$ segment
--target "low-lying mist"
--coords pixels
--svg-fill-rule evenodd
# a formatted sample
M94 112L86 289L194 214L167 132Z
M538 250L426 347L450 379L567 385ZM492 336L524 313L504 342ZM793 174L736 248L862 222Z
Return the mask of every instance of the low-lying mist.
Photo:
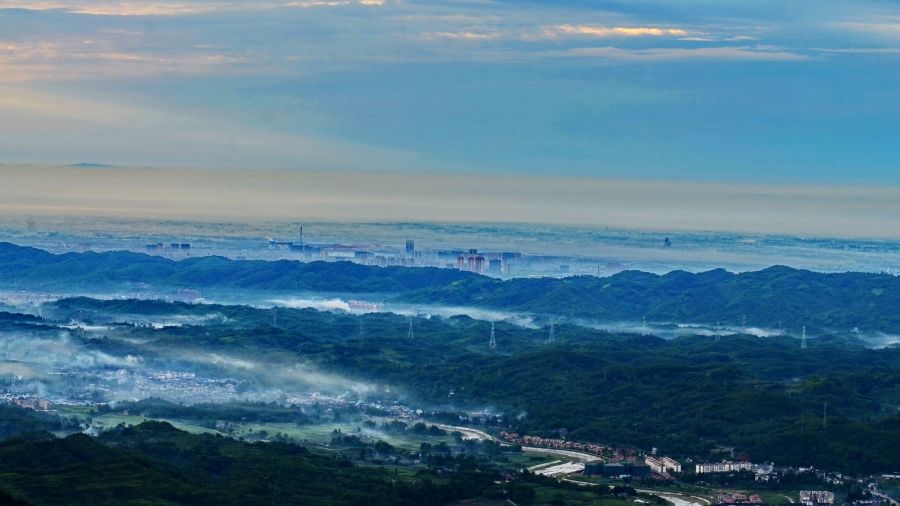
M86 401L136 399L152 396L174 401L187 402L245 400L276 400L288 393L317 393L345 398L350 401L376 396L382 397L393 389L323 371L310 364L298 362L297 357L284 354L271 354L260 360L222 352L207 352L179 347L166 347L117 335L115 329L101 326L91 326L86 328L78 327L47 331L5 331L0 336L0 390L10 395L38 394L59 401ZM226 389L222 385L233 384L239 387Z

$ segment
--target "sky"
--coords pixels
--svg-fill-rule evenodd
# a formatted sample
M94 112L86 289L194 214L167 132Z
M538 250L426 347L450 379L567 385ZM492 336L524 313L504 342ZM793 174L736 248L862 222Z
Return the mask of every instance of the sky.
M663 232L712 231L800 237L865 238L900 242L900 186L802 185L619 179L578 176L541 175L404 173L214 169L73 167L51 167L0 165L0 226L20 227L30 219L46 229L49 217L85 218L97 230L106 226L93 219L186 221L201 224L242 223L249 224L288 223L294 231L299 224L314 222L361 223L490 223L563 225ZM49 228L71 231L74 222L63 223Z
M501 177L576 177L723 183L900 186L900 2L885 0L742 1L680 0L437 1L385 0L0 0L0 164L69 164L84 162L134 167L373 172L425 174L486 174Z

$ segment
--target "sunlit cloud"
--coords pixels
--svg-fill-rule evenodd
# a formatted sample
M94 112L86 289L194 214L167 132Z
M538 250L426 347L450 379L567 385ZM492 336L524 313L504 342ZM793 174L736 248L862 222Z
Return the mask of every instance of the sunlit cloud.
M667 36L683 37L688 36L688 31L681 29L646 27L602 27L587 25L559 25L548 29L552 32L561 33L571 35L584 35L603 38L614 37L633 37L652 36L656 37Z

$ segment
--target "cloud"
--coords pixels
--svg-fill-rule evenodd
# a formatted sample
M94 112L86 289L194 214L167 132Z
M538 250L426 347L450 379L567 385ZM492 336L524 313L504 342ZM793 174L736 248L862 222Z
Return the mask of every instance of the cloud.
M900 53L900 48L884 47L886 48L847 48L843 49L839 48L810 48L809 51L814 51L823 53L848 54L893 54Z
M767 47L740 47L682 48L626 49L609 46L607 47L598 47L576 48L558 51L541 52L542 56L601 58L612 60L633 61L662 61L696 59L721 60L794 61L809 60L809 56L786 50Z
M179 16L226 12L255 11L275 10L281 8L299 7L303 8L318 7L359 5L368 6L383 6L386 0L305 0L290 2L235 2L213 1L178 2L143 1L107 2L48 0L27 1L17 0L0 0L0 9L18 9L43 11L56 10L79 14L106 16Z
M883 18L871 21L849 22L836 23L832 26L849 30L873 34L894 36L900 36L900 18Z
M99 76L110 77L134 77L159 74L224 75L247 72L243 64L253 62L257 73L267 73L265 58L230 52L216 48L190 47L175 51L152 50L131 46L127 47L104 40L83 40L75 36L51 41L33 42L0 42L0 82L16 82L42 80L73 80L92 79Z
M602 38L618 37L667 36L684 37L688 35L688 31L681 29L646 27L603 27L588 25L558 25L545 29L552 33L560 33L572 35L585 35Z
M497 39L503 36L499 33L485 33L463 32L426 32L421 34L421 39L426 40L448 39L472 41Z

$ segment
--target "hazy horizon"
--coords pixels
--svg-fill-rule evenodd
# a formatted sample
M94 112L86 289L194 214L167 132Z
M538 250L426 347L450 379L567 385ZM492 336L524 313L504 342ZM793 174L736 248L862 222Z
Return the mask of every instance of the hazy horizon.
M153 219L235 222L239 223L320 221L324 222L521 223L583 226L660 231L692 231L790 235L800 237L900 239L900 230L892 226L900 216L900 187L732 184L653 180L515 175L350 173L339 172L143 169L80 167L0 166L0 208L6 221L22 221L27 217Z

